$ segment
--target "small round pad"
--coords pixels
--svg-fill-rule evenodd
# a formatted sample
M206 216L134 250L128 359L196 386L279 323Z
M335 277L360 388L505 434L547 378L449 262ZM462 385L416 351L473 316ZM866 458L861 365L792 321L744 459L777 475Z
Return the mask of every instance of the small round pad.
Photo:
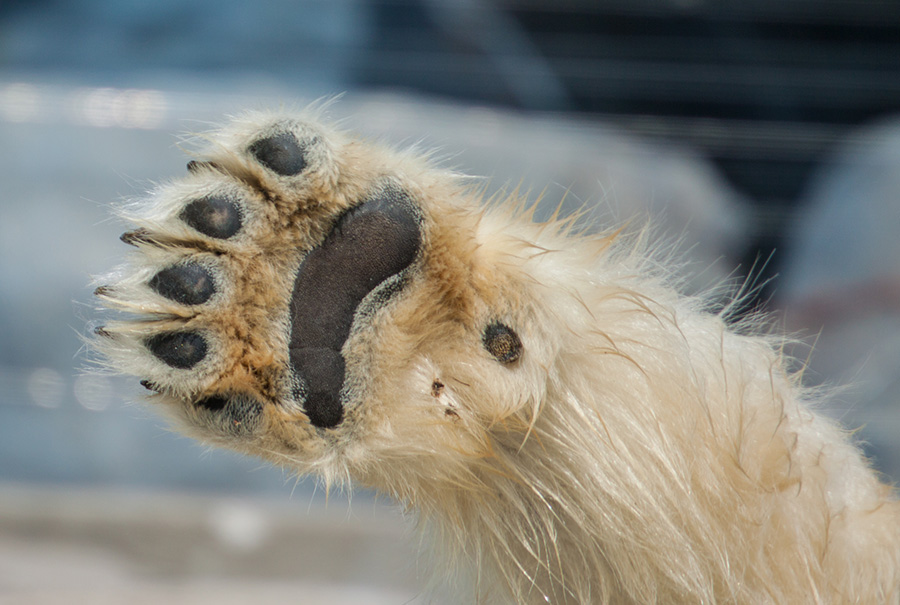
M207 236L219 239L227 239L236 234L242 228L242 220L241 211L235 203L222 196L210 196L190 202L178 216L191 227Z
M294 176L303 171L306 166L306 160L303 148L299 144L294 136L289 133L281 133L254 142L249 148L249 152L264 166L276 173L283 176Z
M148 286L159 294L176 302L187 305L196 305L204 303L216 292L213 277L208 269L196 263L185 263L164 269L159 272L150 279Z
M146 347L158 358L169 366L180 369L187 369L192 367L204 358L207 352L207 343L201 335L195 332L166 332L147 338L144 342Z
M520 357L522 350L522 344L516 332L509 327L499 322L493 322L485 328L482 337L482 341L485 348L497 361L507 364L514 362Z

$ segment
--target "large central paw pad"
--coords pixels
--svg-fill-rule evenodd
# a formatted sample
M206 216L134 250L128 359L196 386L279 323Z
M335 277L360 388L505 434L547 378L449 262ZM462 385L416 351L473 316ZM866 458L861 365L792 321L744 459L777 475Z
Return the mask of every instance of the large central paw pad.
M340 401L345 375L345 365L341 350L349 335L354 317L364 299L378 287L377 303L383 303L400 285L400 276L418 255L420 240L418 213L406 194L398 190L386 189L342 215L322 244L310 251L301 264L295 280L290 306L292 324L290 342L290 363L296 382L294 395L303 402L312 424L322 427L336 426L341 420L343 412Z
M345 417L345 406L359 380L349 380L344 348L353 331L360 331L404 287L410 267L422 256L424 214L409 187L399 175L400 159L385 167L384 156L324 128L290 118L255 115L235 123L215 135L205 158L189 162L186 178L156 190L148 201L125 208L122 214L137 227L121 236L124 242L138 247L130 262L95 291L107 305L132 314L98 329L99 347L116 369L142 376L142 384L179 406L189 423L229 436L250 434L266 420L304 417L315 428L337 427Z

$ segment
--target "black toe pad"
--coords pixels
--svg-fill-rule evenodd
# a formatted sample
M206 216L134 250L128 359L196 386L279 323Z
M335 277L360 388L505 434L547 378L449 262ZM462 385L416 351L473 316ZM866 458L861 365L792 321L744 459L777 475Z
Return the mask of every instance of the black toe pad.
M281 133L254 142L249 148L249 152L263 165L279 175L288 176L294 176L303 171L306 166L306 158L303 149L293 135L289 133Z
M291 366L296 376L305 386L304 407L313 424L324 428L336 426L344 413L339 399L344 379L344 360L340 352L349 334L357 308L366 295L386 280L407 268L417 256L420 245L419 217L409 196L394 186L380 192L342 216L322 244L309 253L298 269L290 307L292 323L290 350Z
M201 361L207 353L207 343L201 335L195 332L165 332L151 337L145 340L145 346L158 358L169 366L180 369L189 369Z
M242 226L242 217L238 206L233 202L221 196L210 196L193 201L186 206L179 215L182 220L194 229L207 236L219 239L226 239L236 234Z
M196 263L185 263L161 270L148 283L149 287L161 295L179 303L187 305L196 305L204 303L215 293L215 286L212 275L208 269Z

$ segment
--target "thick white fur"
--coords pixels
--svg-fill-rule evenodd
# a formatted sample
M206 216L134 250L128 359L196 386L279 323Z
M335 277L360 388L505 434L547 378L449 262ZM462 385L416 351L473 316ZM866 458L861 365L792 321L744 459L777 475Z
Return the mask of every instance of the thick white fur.
M321 187L345 187L349 197L386 172L415 195L425 213L425 251L405 292L368 326L355 330L344 351L349 367L365 369L356 403L349 404L347 418L338 429L311 430L299 409L267 408L265 426L257 436L223 436L184 399L185 394L211 390L222 381L214 354L194 374L164 369L146 353L133 353L149 324L117 324L120 337L100 345L118 366L152 378L163 392L157 398L190 434L336 481L349 478L387 493L418 515L424 532L436 543L437 565L473 582L477 601L528 603L862 603L900 603L900 507L841 429L814 412L775 339L747 326L737 330L695 298L683 297L666 283L668 271L637 236L573 234L569 221L533 224L520 199L484 207L455 178L408 154L399 154L314 126L340 174ZM490 358L481 344L480 331L491 317L513 326L523 341L523 358L507 367ZM131 309L157 303L139 287L171 250L144 250L122 283L119 305ZM210 152L217 163L237 162L245 141L284 117L254 114L226 130L224 151ZM186 183L157 193L159 213L169 217ZM228 305L231 294L221 292L212 304ZM279 298L271 313L282 313L286 301ZM270 178L257 168L253 178Z
M659 269L636 239L616 236L564 236L559 225L530 225L500 207L481 216L477 235L482 260L514 284L516 316L530 358L511 381L486 376L474 407L493 409L482 454L475 463L471 451L464 451L466 473L409 487L408 497L445 548L478 570L478 594L488 601L509 591L516 603L896 603L900 597L900 515L888 488L877 480L846 433L810 410L797 379L789 374L777 338L735 332L719 315L704 311L702 301L682 297L663 283ZM386 480L393 485L405 483L400 475Z
M463 528L448 528L465 552L476 552L501 570L518 602L643 603L888 603L900 599L900 516L887 488L878 482L844 432L810 410L794 377L789 375L775 339L734 333L719 316L702 311L698 301L679 297L653 277L653 266L626 242L559 237L550 228L483 220L479 240L501 249L511 235L549 252L532 257L510 251L529 297L531 340L542 343L536 377L515 386L502 384L504 398L529 385L536 392L516 394L537 406L517 413L529 431L494 429L494 456L485 459L488 499L482 506L467 506L468 494L441 494L435 499L436 517L463 515Z

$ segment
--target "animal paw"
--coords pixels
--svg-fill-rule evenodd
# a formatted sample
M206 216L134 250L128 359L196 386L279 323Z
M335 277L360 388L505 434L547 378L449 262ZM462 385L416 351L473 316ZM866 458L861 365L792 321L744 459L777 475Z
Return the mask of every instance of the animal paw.
M391 151L294 115L250 114L209 135L202 155L188 164L187 176L154 190L147 199L124 207L120 214L134 226L121 239L135 248L126 264L105 279L95 293L105 305L122 312L97 331L96 345L114 370L138 376L160 406L185 431L205 441L255 454L302 471L319 471L330 479L353 477L397 493L396 482L387 481L392 461L404 458L425 475L439 443L476 455L487 446L483 429L531 399L519 375L540 358L529 358L528 340L506 256L523 245L518 237L486 238L486 218L459 177L435 168L416 155Z

